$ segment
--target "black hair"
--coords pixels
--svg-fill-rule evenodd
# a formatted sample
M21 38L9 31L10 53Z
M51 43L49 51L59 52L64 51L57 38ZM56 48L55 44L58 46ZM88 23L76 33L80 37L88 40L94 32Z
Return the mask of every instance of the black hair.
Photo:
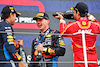
M87 15L80 13L81 18L82 17L85 17Z
M87 12L83 13L80 13L80 16L83 17L87 16Z
M10 14L2 14L1 19L4 20L9 17Z
M1 20L4 20L10 16L10 13L6 14L2 14L2 13L1 11L2 17L1 15ZM13 12L12 14L14 14Z
M79 12L81 17L83 17L87 16L87 14L88 12L81 13ZM79 11L75 10L77 14L77 12Z

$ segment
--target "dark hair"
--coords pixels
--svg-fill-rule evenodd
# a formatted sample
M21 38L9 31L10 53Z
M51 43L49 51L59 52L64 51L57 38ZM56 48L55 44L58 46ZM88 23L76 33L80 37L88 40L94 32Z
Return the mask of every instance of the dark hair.
M83 17L87 16L87 13L84 14L80 13L80 16Z
M86 13L80 13L80 16L83 17L87 16L87 13L89 12L84 12ZM77 14L77 12L79 11L75 10Z
M5 20L5 19L9 17L9 14L5 14L4 16L4 13L1 17L1 19Z
M2 14L1 19L2 20L4 20L10 16L9 12L8 14ZM14 14L13 12L12 14ZM2 12L1 11L1 13L2 13Z

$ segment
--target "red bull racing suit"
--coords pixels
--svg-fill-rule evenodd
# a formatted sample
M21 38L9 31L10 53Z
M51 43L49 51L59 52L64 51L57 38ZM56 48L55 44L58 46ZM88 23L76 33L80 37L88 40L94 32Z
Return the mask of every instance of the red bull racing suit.
M59 55L60 56L64 56L65 52L65 45L63 39L60 35L56 35L60 33L56 30L52 30L49 28L46 32L49 30L49 33L45 36L41 42L42 45L43 43L43 47L48 49L45 50L47 51L43 51L42 54L43 57L42 58L40 57L39 59L39 52L38 55L35 55L36 47L38 45L36 45L39 40L40 42L41 36L42 38L41 34L34 39L32 45L32 61L38 61L42 60L46 62L52 62L50 63L46 63L45 66L46 67L57 67L57 63L56 63ZM28 66L33 67L39 67L40 66L37 62L37 64L32 63Z
M4 63L0 63L0 67L11 67L13 66L9 63L5 63L5 62L9 61L8 62L11 60L20 60L21 58L21 57L18 53L16 49L15 45L14 41L15 43L15 38L14 33L11 32L13 32L13 28L12 27L9 23L8 21L4 21L0 22L0 33L1 31L0 36L0 62L4 62Z
M92 21L88 20L87 17L82 17L80 18L72 23L73 22L70 22L66 25L64 20L62 18L60 21L60 25L59 29L62 36L67 37L71 37L72 48L74 57L73 59L74 63L74 67L85 67L85 64L83 63L75 63L78 61L84 61L83 49L82 38L82 34L73 35L73 33L81 32L83 30L86 32L95 33L93 34L98 34L99 32L100 27L99 22L98 23L96 19L95 19ZM95 62L93 63L88 63L88 66L91 67L98 67L97 57L96 48L96 41L97 35L92 35L86 34L85 37L86 45L87 59L88 62L91 61Z

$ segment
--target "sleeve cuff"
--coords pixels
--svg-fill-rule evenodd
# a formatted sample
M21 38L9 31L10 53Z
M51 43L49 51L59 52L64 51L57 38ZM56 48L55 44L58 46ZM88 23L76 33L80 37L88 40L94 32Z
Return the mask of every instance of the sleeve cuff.
M66 23L64 19L60 19L60 23Z

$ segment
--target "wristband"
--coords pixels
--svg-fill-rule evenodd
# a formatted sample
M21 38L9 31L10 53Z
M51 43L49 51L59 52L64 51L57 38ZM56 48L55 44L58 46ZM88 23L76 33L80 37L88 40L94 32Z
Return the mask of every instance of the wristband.
M92 15L91 15L87 18L92 21L96 18Z
M66 23L64 19L60 19L60 23Z

